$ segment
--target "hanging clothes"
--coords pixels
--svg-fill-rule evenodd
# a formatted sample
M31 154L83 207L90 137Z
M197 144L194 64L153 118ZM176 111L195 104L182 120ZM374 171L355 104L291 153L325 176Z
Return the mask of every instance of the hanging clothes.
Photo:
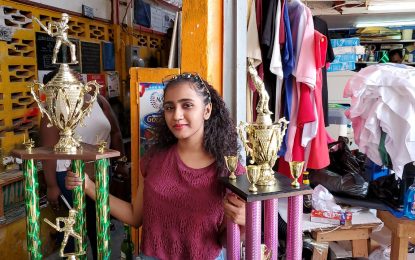
M310 92L314 90L316 83L316 69L314 52L309 50L314 50L314 27L311 12L300 0L293 0L287 3L293 47L293 53L295 61L292 73L293 77L293 82L291 95L291 99L286 102L291 102L290 115L290 123L288 127L287 134L286 150L284 158L280 158L279 163L278 171L290 177L290 170L287 162L295 160L300 161L304 161L304 148L301 144L304 123L312 122L316 120L316 114L314 110L314 102L311 98ZM286 88L286 93L290 91Z
M389 64L370 65L362 70L350 78L345 87L343 97L351 97L351 105L350 109L346 111L346 115L352 122L354 133L355 142L359 146L359 150L364 153L374 162L379 165L383 164L379 151L379 147L382 135L382 131L386 133L385 142L385 147L391 158L393 168L398 177L402 177L404 165L415 160L415 68L399 64Z
M334 61L335 57L331 43L331 40L329 34L327 22L317 16L314 16L313 19L314 24L314 28L321 33L326 36L327 40L326 64L322 69L322 104L324 112L324 116L325 126L329 126L328 115L328 92L327 73L327 69L330 63Z
M259 39L257 20L256 7L256 0L251 0L251 3L249 11L249 15L247 31L247 58L252 58L254 63L255 68L262 63L262 57ZM254 96L256 89L252 81L248 75L247 80L249 88L246 90L247 118L248 122L251 122L255 120L256 111L255 108L256 106L254 100Z
M263 27L261 45L262 52L263 56L264 76L263 78L265 86L270 98L269 101L269 108L272 112L274 110L276 102L275 98L276 96L276 75L272 73L269 69L271 64L272 54L275 38L275 34L276 30L275 27L277 12L277 7L278 3L274 0L264 0L262 4L263 4L263 10L267 10L263 12ZM275 112L271 117L273 121L275 117Z
M314 92L318 117L318 130L316 136L311 141L311 145L306 148L305 160L307 163L307 168L314 169L321 169L327 167L330 163L326 129L325 128L324 114L322 102L323 76L322 69L325 68L326 62L326 56L328 41L326 37L315 29L314 35L315 45L315 53L317 73L316 86Z
M315 115L314 110L313 100L308 100L311 99L309 90L314 90L316 83L316 68L314 52L309 50L314 50L314 27L311 12L300 0L292 0L288 5L293 42L294 42L294 54L296 58L296 62L294 67L293 74L296 82L293 89L293 93L290 123L288 129L288 138L287 149L285 156L285 161L300 160L304 160L304 147L301 146L301 140L296 140L294 145L295 137L299 138L302 137L302 127L296 135L298 124L300 122L300 127L312 120ZM298 123L297 121L300 107L302 108ZM303 101L300 103L300 97Z
M291 104L293 88L293 79L292 72L294 68L295 64L295 58L294 54L292 38L290 22L287 3L284 0L283 8L283 12L282 16L284 20L284 24L285 40L283 47L282 54L282 58L284 77L284 83L282 91L281 107L283 108L283 115L288 121L290 120ZM288 133L284 137L283 142L280 149L278 154L280 157L285 155Z
M274 92L273 90L274 96L273 94L275 100L274 105L270 109L274 111L274 115L279 115L280 113L281 96L283 80L283 71L281 57L280 39L279 41L280 33L281 11L281 2L283 1L278 1L274 29L275 30L274 35L274 39L272 49L272 55L269 70L276 75L276 86ZM278 121L278 116L275 116L275 121Z

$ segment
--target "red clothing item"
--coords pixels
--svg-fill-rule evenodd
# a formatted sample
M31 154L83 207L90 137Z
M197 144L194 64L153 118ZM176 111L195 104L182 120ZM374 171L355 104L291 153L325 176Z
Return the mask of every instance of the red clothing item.
M162 260L205 259L215 259L219 254L222 248L220 241L220 227L224 217L224 212L222 202L223 188L218 183L218 178L215 163L200 169L194 169L187 166L181 161L177 152L177 145L173 146L164 150L151 153L141 158L141 172L144 178L143 209L142 242L141 246L144 254Z
M292 161L304 161L305 159L304 155L305 149L301 144L303 133L303 128L305 123L313 122L316 120L313 109L313 104L311 100L311 96L310 95L312 91L309 86L303 83L299 83L300 87L300 94L299 107L297 119L297 127L294 140L292 152Z
M327 135L325 127L323 106L322 105L322 69L326 64L327 40L326 36L315 30L315 51L316 55L317 77L315 92L315 97L317 109L318 117L318 128L316 137L311 141L311 145L309 154L307 167L311 169L320 169L324 168L330 164L329 154L327 142Z
M280 20L279 37L279 42L281 46L285 43L285 29L284 14L284 10L285 0L281 0L281 16Z

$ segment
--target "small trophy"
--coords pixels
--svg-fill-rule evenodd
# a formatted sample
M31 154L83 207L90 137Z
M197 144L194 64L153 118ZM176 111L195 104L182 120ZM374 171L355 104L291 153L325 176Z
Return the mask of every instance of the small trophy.
M226 164L227 167L230 172L229 179L232 180L236 180L236 177L235 172L237 168L238 162L238 157L236 156L224 156Z
M291 161L290 163L289 161L290 170L291 174L294 179L294 180L291 184L292 187L298 188L300 187L300 183L298 182L298 178L301 176L304 164L304 161Z
M247 176L248 180L251 184L250 188L249 186L249 191L254 193L257 192L258 189L257 189L256 185L261 176L261 166L254 165L251 165L247 166Z

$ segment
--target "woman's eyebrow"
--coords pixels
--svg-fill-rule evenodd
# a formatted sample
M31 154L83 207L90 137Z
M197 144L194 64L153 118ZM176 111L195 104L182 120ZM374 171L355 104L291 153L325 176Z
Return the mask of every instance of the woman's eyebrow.
M181 103L192 101L194 101L194 99L188 98L183 98L185 99L181 99L176 102L170 101L165 101L164 104L168 104Z

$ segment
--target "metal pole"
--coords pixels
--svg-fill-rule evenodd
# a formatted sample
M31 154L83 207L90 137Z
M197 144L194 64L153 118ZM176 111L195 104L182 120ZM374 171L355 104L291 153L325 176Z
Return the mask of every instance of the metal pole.
M95 162L96 176L96 218L97 236L98 260L106 260L110 259L111 252L109 247L110 235L109 229L110 225L109 190L109 173L108 175L109 159L100 159Z
M271 199L264 202L264 209L265 213L264 220L264 231L265 235L264 238L264 242L268 249L271 250L271 256L270 260L278 260L278 199Z
M255 201L253 202L247 202L246 215L246 256L247 260L261 260L261 201Z
M77 213L75 228L75 232L76 232L81 236L82 240L82 244L77 243L77 252L87 252L87 244L86 221L86 211L85 213L86 204L84 188L85 182L85 170L84 172L85 165L82 160L72 160L72 171L78 175L82 180L82 185L78 186L74 189L72 194L73 200L73 206ZM78 256L78 260L86 260L87 258L86 254Z
M32 158L28 160L23 160L24 167L23 171L24 175L25 187L25 197L26 219L27 246L29 253L29 258L32 260L38 260L42 259L41 249L40 230L39 220L40 212L39 203L38 188L37 169Z

